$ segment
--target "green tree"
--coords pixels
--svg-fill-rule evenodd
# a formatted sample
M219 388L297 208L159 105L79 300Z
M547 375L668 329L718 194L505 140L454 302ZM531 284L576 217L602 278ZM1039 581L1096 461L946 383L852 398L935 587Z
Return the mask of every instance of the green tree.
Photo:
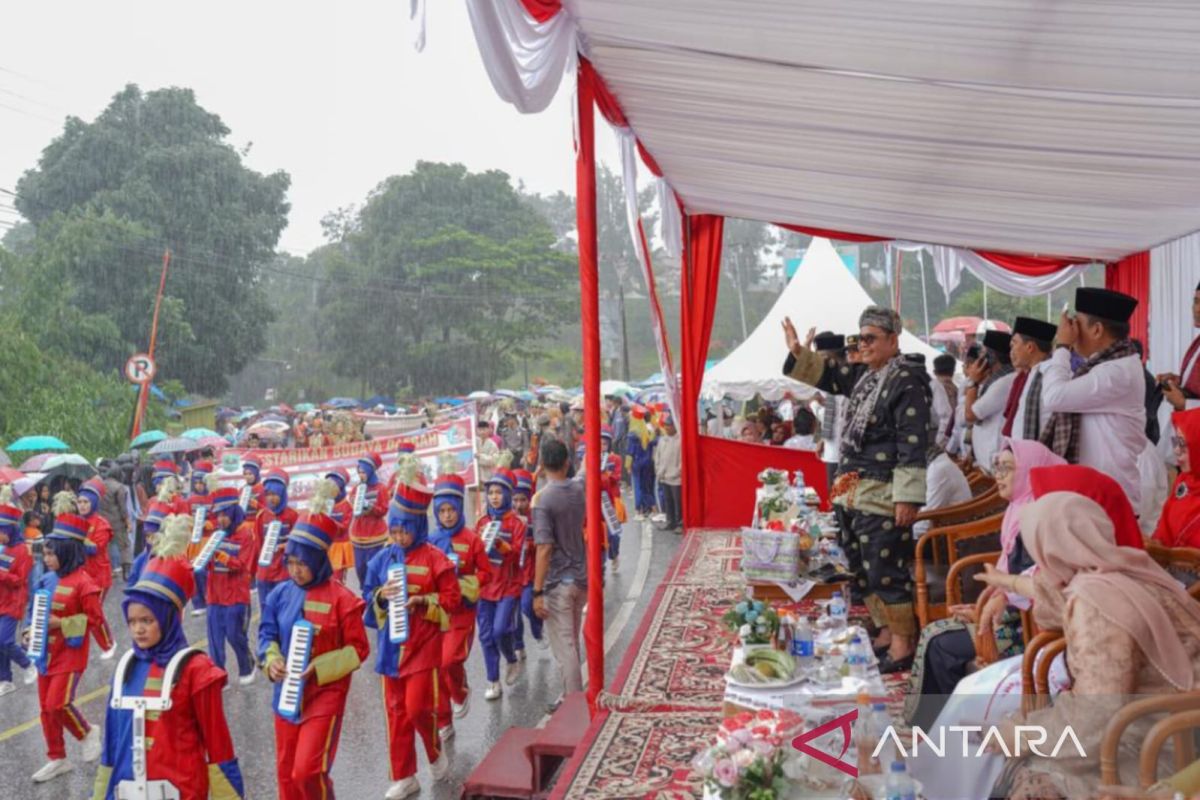
M269 261L287 219L289 178L283 171L264 176L243 165L244 156L226 140L230 132L218 116L198 105L191 89L171 88L144 93L131 84L118 93L93 123L69 117L60 136L46 146L36 168L27 171L17 185L16 207L37 229L27 260L22 304L43 295L38 307L53 306L50 323L25 313L25 321L50 345L104 370L118 368L126 355L146 345L164 249L172 252L172 267L166 289L157 354L161 377L178 379L194 391L216 395L225 389L228 378L264 346L264 329L277 311L263 283L261 266Z
M329 349L338 374L359 379L372 390L388 393L405 388L420 394L464 391L493 384L510 374L519 359L539 356L564 323L578 315L574 259L557 249L555 232L532 204L519 194L504 172L469 173L463 165L419 162L411 174L389 177L373 191L353 222L338 227L343 237L313 255L322 262L327 280L322 300Z

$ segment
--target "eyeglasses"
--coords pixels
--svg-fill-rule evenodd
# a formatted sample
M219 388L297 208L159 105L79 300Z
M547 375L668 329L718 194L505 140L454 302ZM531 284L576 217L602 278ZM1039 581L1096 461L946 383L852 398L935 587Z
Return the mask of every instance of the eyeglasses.
M1005 461L1002 461L999 454L992 459L992 469L993 477L998 478L1002 478L1007 477L1013 473L1015 469L1014 465Z
M871 345L883 338L881 335L870 333L860 334L858 338L858 343L859 347Z
M1185 438L1178 436L1171 436L1171 442L1175 451L1180 452L1186 451L1188 448L1187 442Z

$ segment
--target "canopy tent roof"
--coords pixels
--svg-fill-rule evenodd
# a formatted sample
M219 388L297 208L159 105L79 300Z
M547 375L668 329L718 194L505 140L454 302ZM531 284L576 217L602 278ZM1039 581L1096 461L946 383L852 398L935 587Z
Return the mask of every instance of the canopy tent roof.
M916 0L899 4L870 0L564 0L563 9L577 23L581 47L610 87L637 137L658 164L689 213L711 213L890 238L1020 253L1112 260L1200 229L1200 36L1200 5L1151 0L1145 3L1100 3L1089 0ZM553 13L554 0L533 0Z
M741 345L705 373L702 388L703 396L716 400L727 394L736 400L746 400L758 394L769 400L778 400L788 391L799 397L808 397L814 392L811 388L781 374L781 368L787 355L780 324L789 315L802 334L811 327L843 334L857 332L859 313L873 301L849 272L828 239L814 237L798 269L763 320ZM905 330L901 338L902 352L925 354L928 368L939 352Z

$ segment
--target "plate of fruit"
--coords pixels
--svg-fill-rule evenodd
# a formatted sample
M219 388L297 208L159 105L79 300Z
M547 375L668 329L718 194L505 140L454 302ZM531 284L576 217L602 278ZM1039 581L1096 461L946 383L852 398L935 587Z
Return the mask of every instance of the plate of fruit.
M781 688L802 682L805 678L804 673L798 672L796 660L790 654L768 647L750 650L744 653L740 660L736 660L725 677L728 684L744 688L761 689Z

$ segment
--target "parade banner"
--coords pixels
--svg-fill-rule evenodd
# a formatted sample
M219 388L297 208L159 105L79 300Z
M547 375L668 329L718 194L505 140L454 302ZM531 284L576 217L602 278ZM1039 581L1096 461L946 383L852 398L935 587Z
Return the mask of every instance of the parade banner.
M364 433L373 437L384 437L407 433L417 430L430 423L426 413L392 415L353 411L356 418L364 421ZM437 411L433 421L435 425L454 419L459 419L469 416L476 416L475 403L467 403L461 406Z
M299 509L305 506L316 485L329 471L339 468L345 469L351 477L351 488L358 483L357 458L376 452L384 462L379 477L386 482L394 471L398 455L397 448L402 442L411 442L425 472L427 482L431 485L440 472L439 465L447 454L454 458L458 474L470 488L478 485L477 465L475 460L476 420L472 414L447 420L433 426L404 434L314 448L272 449L229 448L222 452L219 476L222 485L238 487L242 482L242 460L252 456L261 461L263 474L272 469L281 469L289 475L289 504Z

